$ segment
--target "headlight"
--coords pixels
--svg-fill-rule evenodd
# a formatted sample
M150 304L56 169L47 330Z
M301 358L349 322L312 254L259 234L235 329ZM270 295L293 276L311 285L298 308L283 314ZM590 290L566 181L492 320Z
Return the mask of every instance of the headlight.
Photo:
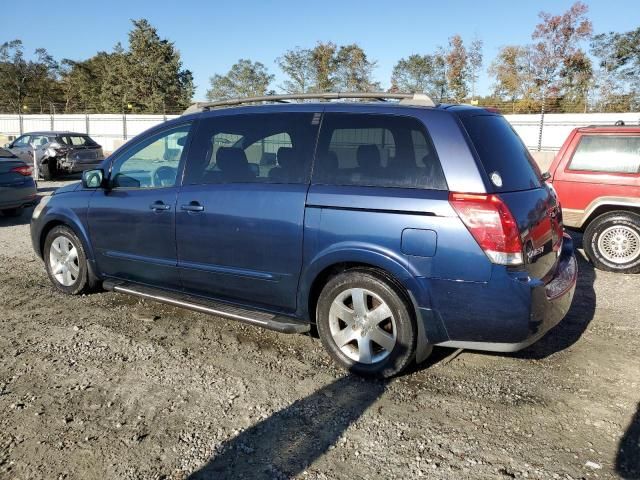
M51 194L50 196L42 197L40 200L38 204L35 208L32 215L32 219L37 220L47 204L48 204L52 197Z

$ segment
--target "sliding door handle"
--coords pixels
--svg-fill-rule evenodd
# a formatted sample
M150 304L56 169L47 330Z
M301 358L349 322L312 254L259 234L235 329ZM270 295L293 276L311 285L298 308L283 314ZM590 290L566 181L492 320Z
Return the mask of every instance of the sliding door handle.
M184 205L181 205L181 210L189 212L200 212L204 211L204 206L200 205L197 201L193 201L188 204Z
M150 205L150 209L157 212L169 210L171 209L171 206L163 203L164 202L159 201Z

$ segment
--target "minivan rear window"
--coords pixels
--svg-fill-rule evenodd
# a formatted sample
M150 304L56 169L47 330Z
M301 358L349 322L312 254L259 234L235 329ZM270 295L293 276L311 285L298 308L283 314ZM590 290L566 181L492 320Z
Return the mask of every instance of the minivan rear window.
M475 148L487 174L491 180L497 192L519 191L539 188L542 183L540 171L531 155L522 141L504 117L497 115L477 115L475 116L462 117L462 122Z

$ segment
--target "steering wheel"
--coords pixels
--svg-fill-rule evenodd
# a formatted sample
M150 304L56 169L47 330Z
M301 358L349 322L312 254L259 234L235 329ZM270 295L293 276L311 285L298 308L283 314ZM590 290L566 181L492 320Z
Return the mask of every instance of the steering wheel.
M177 169L172 167L166 166L162 166L157 169L153 172L152 179L152 183L154 187L161 187L174 186L177 175Z

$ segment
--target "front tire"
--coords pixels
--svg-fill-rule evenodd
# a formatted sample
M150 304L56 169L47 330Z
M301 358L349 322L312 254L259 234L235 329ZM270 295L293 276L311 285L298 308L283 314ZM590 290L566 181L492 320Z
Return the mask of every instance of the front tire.
M359 375L382 378L392 377L406 368L415 356L417 332L416 323L399 288L376 272L365 269L353 269L340 274L330 279L323 289L319 297L316 310L316 319L318 332L324 346L334 360L344 368Z
M640 273L640 215L632 212L620 211L614 211L599 216L589 224L585 231L583 241L585 252L594 265L599 269L607 271L625 273Z
M47 235L44 246L43 255L48 275L55 288L61 292L70 295L85 293L95 288L97 281L90 270L82 243L75 233L67 226L55 226Z

